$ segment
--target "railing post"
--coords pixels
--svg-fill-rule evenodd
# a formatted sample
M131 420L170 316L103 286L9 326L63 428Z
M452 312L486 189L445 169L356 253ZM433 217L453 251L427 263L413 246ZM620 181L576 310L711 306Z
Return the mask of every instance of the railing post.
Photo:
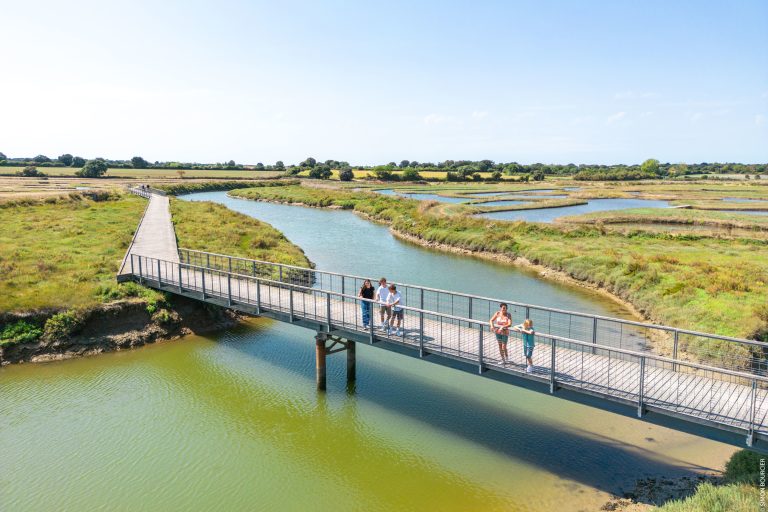
M370 330L370 344L372 345L374 344L375 328L375 322L373 314L373 303L371 303L371 321L369 326Z
M556 340L553 338L551 338L551 361L550 384L550 393L553 395L557 388L555 374L556 376Z
M135 255L134 254L130 254L130 262L131 274L133 275L135 274L134 270L134 266L133 259Z
M596 346L592 348L592 352L593 356L597 352L596 348L597 342L597 331L598 319L595 317L593 317L592 343Z
M227 274L227 278L228 298L228 305L232 307L232 302L231 281L231 274Z
M157 260L157 265L158 283L158 287L161 287L162 285L161 274L161 264L160 260Z
M420 315L419 322L419 356L423 358L424 356L424 314L423 310L418 314ZM423 296L423 289L422 291L422 298Z
M208 253L206 253L206 267L209 268L210 268L210 254Z
M472 308L473 300L471 296L470 295L468 302L468 313L467 318L472 319L473 317L472 318L473 306Z
M232 270L232 257L230 256L228 256L228 270L231 274Z
M201 272L202 282L202 298L204 301L206 297L205 290L205 270L204 268Z
M638 407L637 414L638 418L642 418L644 411L644 390L645 374L646 358L641 356L640 363L639 388L638 395Z
M674 331L673 350L673 359L677 359L678 355L679 337L679 332L677 329ZM678 365L677 363L673 363L673 371L677 371L678 369Z
M283 267L281 266L279 266L279 282L282 283L283 281Z
M182 271L181 264L180 262L177 266L178 270L178 281L179 279L178 285L178 289L181 294L183 292L182 281Z
M484 343L483 334L483 324L478 323L478 330L479 334L478 339L478 355L479 359L478 361L479 365L478 370L479 374L482 374L484 370L483 359L483 352L484 346L483 348Z
M138 256L139 277L139 279L140 284L143 284L143 277L142 260L141 256Z
M331 297L329 292L326 292L326 320L328 332L330 332L332 328L331 311Z
M260 284L260 280L256 278L256 298L257 304L256 308L257 310L257 314L261 314L261 301Z
M294 305L293 288L288 288L289 292L289 320L292 324L294 321Z
M747 446L752 447L754 440L755 423L756 411L756 406L757 382L755 378L752 381L751 408L750 406L750 421L748 435L746 441Z
M256 277L256 262L254 261L252 261L252 271L253 277Z
M424 308L424 289L422 288L420 288L420 301L419 308L423 310Z

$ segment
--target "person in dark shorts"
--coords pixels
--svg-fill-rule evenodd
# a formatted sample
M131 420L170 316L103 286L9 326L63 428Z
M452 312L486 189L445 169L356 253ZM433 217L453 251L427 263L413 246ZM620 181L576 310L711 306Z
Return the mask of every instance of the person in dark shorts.
M533 372L532 356L535 343L535 332L533 328L533 323L531 319L525 319L524 323L516 326L512 329L522 334L523 344L523 352L527 363L526 372L529 373Z
M507 346L509 335L509 329L512 324L512 320L511 316L508 312L508 306L504 303L500 303L498 311L494 313L490 320L490 325L492 332L494 332L498 345L501 358L504 365L508 364L508 355Z
M365 329L369 328L371 324L371 314L373 305L371 301L374 299L375 292L370 279L366 279L363 283L358 295L362 299L366 299L361 302L362 322Z
M391 334L396 323L396 329L395 336L401 336L402 334L401 327L403 320L404 313L401 294L397 290L395 285L391 284L389 287L389 293L387 303L391 308L391 317L389 327L386 334Z

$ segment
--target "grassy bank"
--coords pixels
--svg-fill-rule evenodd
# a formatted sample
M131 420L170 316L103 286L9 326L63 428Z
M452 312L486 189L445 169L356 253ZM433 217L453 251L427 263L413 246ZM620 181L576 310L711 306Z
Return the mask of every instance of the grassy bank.
M179 246L186 248L307 267L311 265L301 248L293 244L279 231L267 224L214 203L171 200L172 217Z
M224 181L222 182L183 182L158 185L155 187L166 192L171 195L179 195L202 192L219 191L225 191L244 187L243 181ZM274 180L267 180L248 183L248 187L261 187L278 186L295 185L299 184L299 180L286 180L282 181Z
M234 178L251 179L257 179L274 178L283 174L283 171L228 170L192 169L183 171L184 178L230 179ZM179 178L178 170L170 169L131 169L109 168L105 176L111 178L129 178L142 179L165 178ZM81 169L69 167L39 167L40 171L51 177L73 177ZM2 166L0 170L0 176L11 176L25 167Z
M511 257L521 256L531 261L566 273L579 280L595 284L629 301L653 320L686 328L742 337L764 335L768 321L765 299L768 289L768 260L759 256L766 250L766 244L754 241L722 240L702 237L647 233L630 236L602 232L593 226L564 227L552 225L500 222L460 215L443 216L437 204L374 194L292 186L266 189L240 189L230 193L238 197L300 203L323 207L334 206L354 210L391 225L393 229L428 241L474 251L485 251ZM707 346L707 352L717 353L719 347Z
M3 221L0 225L0 272L4 278L0 280L0 312L32 311L49 309L56 310L93 305L102 301L101 297L106 290L114 286L114 276L147 202L135 196L112 195L106 200L95 201L74 193L66 198L40 203L10 205L2 209Z
M103 305L117 301L133 300L143 304L150 322L165 325L177 317L172 301L161 293L132 283L116 284L115 274L147 203L144 199L128 194L100 192L72 194L64 198L52 198L5 204L0 210L4 220L0 225L0 271L4 277L0 281L0 363L3 359L3 349L43 339L43 349L80 331ZM301 249L289 242L279 231L264 223L217 205L173 200L172 206L179 244L186 247L306 266L311 265Z

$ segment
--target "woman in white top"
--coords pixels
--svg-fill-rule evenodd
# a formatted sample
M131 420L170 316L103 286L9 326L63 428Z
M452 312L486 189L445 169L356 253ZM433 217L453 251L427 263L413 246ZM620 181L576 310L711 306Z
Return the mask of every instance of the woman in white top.
M389 290L386 278L382 277L379 281L379 286L376 291L375 298L379 305L380 316L381 324L380 328L383 330L388 329L391 318L391 308L388 304Z

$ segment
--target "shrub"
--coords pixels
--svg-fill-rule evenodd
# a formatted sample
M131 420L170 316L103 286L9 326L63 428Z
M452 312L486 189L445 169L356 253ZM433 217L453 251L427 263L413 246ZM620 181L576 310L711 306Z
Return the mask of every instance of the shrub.
M760 477L760 460L764 457L757 453L749 450L741 450L733 455L726 464L724 476L730 483L743 483L753 485L757 485Z
M75 311L67 311L55 315L48 319L45 324L43 334L43 338L47 341L55 341L67 338L79 330L82 325L82 319Z
M43 331L38 326L22 320L15 323L6 325L0 334L0 346L21 343L26 343L36 341L42 335Z
M354 173L353 173L352 169L347 168L340 171L339 176L340 181L352 181L354 177Z
M18 171L16 174L23 177L45 177L46 174L40 171L34 166L26 166L22 171Z
M78 171L77 175L82 177L97 178L101 177L107 172L108 168L106 162L102 159L97 159L93 160L89 160L80 171Z

